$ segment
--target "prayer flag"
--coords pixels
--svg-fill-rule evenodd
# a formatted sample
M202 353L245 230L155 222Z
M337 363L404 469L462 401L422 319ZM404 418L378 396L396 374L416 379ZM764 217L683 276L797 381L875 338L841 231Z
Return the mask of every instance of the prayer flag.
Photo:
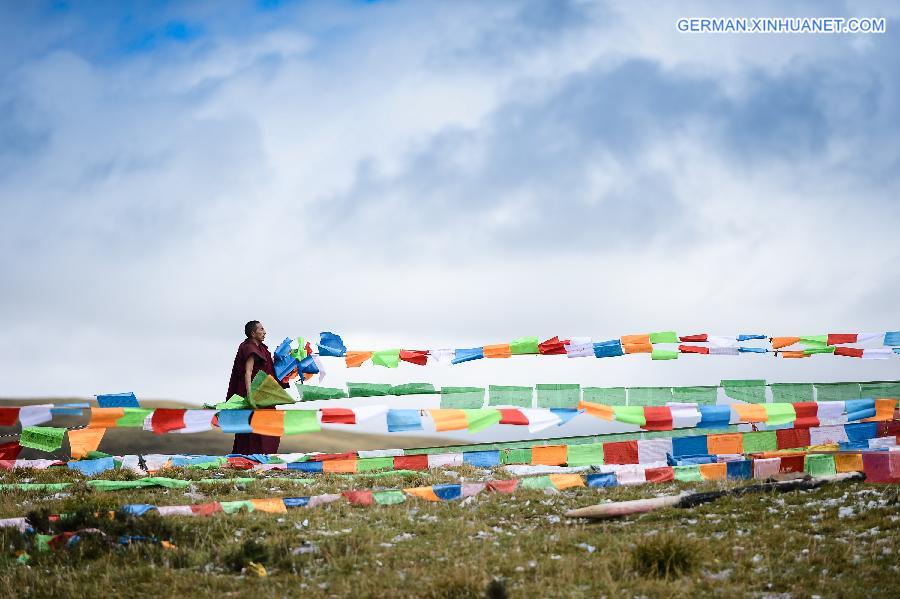
M708 335L704 333L705 334L697 334L682 336L679 337L679 341L689 343L704 342L708 342Z
M544 355L561 355L566 354L565 345L570 340L560 340L558 336L555 336L539 344L538 348L540 353Z
M96 397L98 403L101 408L128 407L139 407L137 399L133 392L126 393L122 393L98 395Z
M89 423L89 428L113 428L117 427L117 422L124 417L126 408L116 407L110 408L91 408L91 419ZM147 410L146 414L152 413L152 410ZM143 419L140 424L143 425Z
M538 337L521 337L510 342L510 353L513 355L538 354L540 353Z
M48 452L52 452L61 448L66 431L64 428L52 427L33 426L24 428L23 429L20 436L19 443L22 447L32 448Z
M479 347L475 348L464 348L455 350L455 355L451 361L451 364L458 364L466 362L484 358L483 349L484 348Z
M597 343L593 343L594 353L595 357L599 358L608 357L614 357L624 355L623 348L620 339L611 340Z
M455 430L463 430L468 427L468 423L465 411L453 409L431 409L426 411L434 422L435 426L437 432L441 432Z
M80 459L86 456L91 452L96 451L106 431L105 427L95 429L89 428L68 431L68 436L72 458Z
M467 422L468 431L472 433L478 432L499 423L502 417L501 412L496 409L467 409L462 410Z
M494 345L485 345L483 348L483 356L486 358L507 358L511 357L511 349L509 344L496 344Z
M387 424L389 432L398 432L416 430L422 430L420 411L412 409L389 409L387 415Z
M390 349L386 350L374 351L371 357L373 365L383 366L389 368L397 368L400 360L400 349Z
M218 412L217 416L218 424L221 430L226 433L251 433L252 429L249 423L250 416L254 413L250 410L226 410Z
M427 365L428 355L429 355L427 350L402 350L401 348L399 355L400 360L422 366Z
M650 344L664 343L679 343L679 339L677 335L674 331L667 331L663 332L649 333L648 340Z
M347 367L358 367L371 358L374 352L369 351L347 351L345 355L345 362Z
M346 355L347 349L342 339L339 335L329 332L320 332L320 340L318 344L318 349L319 355L323 356L342 357Z
M182 409L176 409L156 408L152 414L150 423L154 434L162 434L167 432L184 428L185 424L184 417L186 410Z
M316 410L287 410L283 412L283 435L290 435L321 431L321 427L318 420L318 415Z

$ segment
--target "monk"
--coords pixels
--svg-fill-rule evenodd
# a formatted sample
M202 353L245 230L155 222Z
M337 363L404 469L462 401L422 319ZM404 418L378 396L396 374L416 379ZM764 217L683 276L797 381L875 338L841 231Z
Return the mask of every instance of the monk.
M253 378L261 371L275 378L273 358L267 346L263 343L266 333L264 326L259 321L253 320L246 323L244 330L246 338L239 346L236 354L226 395L226 400L235 394L246 398ZM232 452L238 454L268 454L277 453L281 437L270 436L253 433L236 433L235 437Z

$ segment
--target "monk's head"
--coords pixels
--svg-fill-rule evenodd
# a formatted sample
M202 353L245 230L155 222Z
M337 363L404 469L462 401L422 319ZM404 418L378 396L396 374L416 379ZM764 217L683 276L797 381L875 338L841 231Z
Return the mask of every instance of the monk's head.
M266 332L262 324L259 321L253 320L245 323L245 334L248 339L253 339L259 342L263 342L266 335Z

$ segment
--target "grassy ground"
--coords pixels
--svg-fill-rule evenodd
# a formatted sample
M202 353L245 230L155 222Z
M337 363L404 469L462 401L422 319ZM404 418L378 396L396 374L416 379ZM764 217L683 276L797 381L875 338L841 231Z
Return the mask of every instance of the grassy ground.
M28 547L18 531L0 532L0 596L108 596L114 593L202 596L519 597L686 596L896 597L900 592L900 562L896 553L900 536L900 494L895 487L848 482L807 492L725 498L692 510L671 509L638 517L598 523L566 520L563 511L603 501L649 497L683 489L715 489L717 484L687 485L672 484L610 489L578 489L559 492L521 491L512 496L485 493L461 502L434 504L412 499L395 506L352 507L342 503L278 514L259 513L193 518L185 517L96 520L86 512L111 509L124 503L141 502L168 505L217 500L306 495L354 488L399 487L504 475L463 467L427 473L383 478L324 475L305 485L284 480L283 472L240 487L224 483L174 491L162 489L98 493L81 484L61 494L0 492L0 517L17 516L38 508L62 513L83 510L79 527L95 526L108 534L107 541L94 534L71 549L39 553ZM81 479L80 474L66 471L18 472L0 474L0 482L55 482ZM172 541L174 549L147 542L121 546L113 541L120 534L146 535ZM159 474L204 479L215 473L183 470ZM32 557L26 566L16 562L16 550L28 549Z

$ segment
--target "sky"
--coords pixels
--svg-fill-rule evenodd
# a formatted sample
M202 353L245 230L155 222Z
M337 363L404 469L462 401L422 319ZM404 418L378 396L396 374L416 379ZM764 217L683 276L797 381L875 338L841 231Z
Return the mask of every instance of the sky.
M192 403L221 400L246 320L262 320L272 349L282 338L338 332L351 349L470 347L531 335L590 336L597 340L657 330L784 335L896 330L898 326L900 189L900 5L890 2L699 3L549 1L507 2L7 2L0 5L0 308L6 316L0 352L3 397L80 396L122 391ZM900 380L900 361L864 361L824 355L805 360L690 356L652 364L646 355L611 359L519 358L454 366L344 369L340 361L327 360L325 386L351 381L469 385L577 382L586 385L716 384L723 377L785 381ZM887 34L784 35L679 34L676 19L693 16L847 16L888 18Z

